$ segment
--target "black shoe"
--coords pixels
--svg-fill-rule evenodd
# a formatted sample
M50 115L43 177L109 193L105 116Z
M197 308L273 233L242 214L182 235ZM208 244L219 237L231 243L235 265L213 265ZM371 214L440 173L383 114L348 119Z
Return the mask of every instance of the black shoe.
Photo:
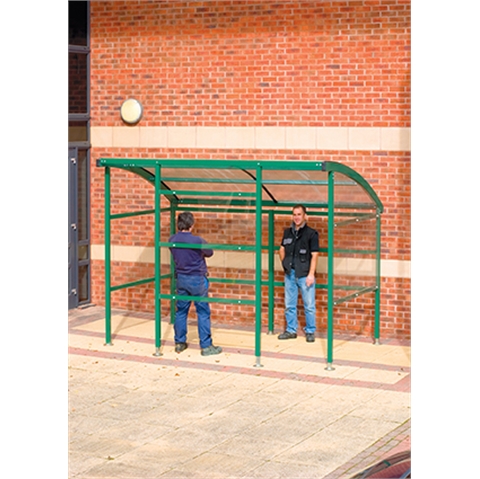
M313 333L306 333L306 341L309 342L315 342L315 337Z
M175 351L176 353L180 353L184 351L188 347L187 343L182 343L176 343L175 346Z
M204 356L214 355L219 354L222 352L222 348L219 346L214 346L213 344L208 347L201 350L201 355Z
M286 331L278 335L278 339L283 340L288 339L292 339L297 338L297 334L295 333L293 333Z

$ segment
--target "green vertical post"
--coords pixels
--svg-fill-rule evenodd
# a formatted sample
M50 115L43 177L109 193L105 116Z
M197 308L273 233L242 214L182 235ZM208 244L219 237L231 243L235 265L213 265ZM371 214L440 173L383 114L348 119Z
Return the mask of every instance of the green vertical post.
M161 343L161 303L160 299L161 287L161 256L160 252L161 220L161 205L160 201L161 197L160 191L161 187L161 169L158 163L155 166L155 190L154 194L155 222L155 284L155 299L154 303L155 307L155 346L156 348L154 356L159 356L163 355L160 351Z
M176 211L175 204L172 202L170 206L170 235L173 235L176 231ZM170 255L170 268L171 276L170 291L171 295L174 295L176 291L176 279L174 273L175 269L174 262L172 255ZM174 324L175 320L176 300L172 299L170 301L170 323Z
M256 326L255 331L255 350L256 360L255 367L262 367L260 362L261 350L261 327L262 305L262 170L259 164L256 169L256 204L255 213L256 219L255 223L256 227L255 234L255 322Z
M380 344L380 305L381 277L380 273L381 267L381 216L379 211L377 209L376 220L376 279L375 302L375 307L374 332L375 344Z
M275 261L274 252L274 212L269 210L268 215L268 334L273 334L274 330L274 259Z
M334 230L335 226L334 221L334 172L329 170L328 175L328 242L327 275L328 277L327 294L327 366L325 369L330 371L335 369L332 367L333 359L333 324L334 290Z
M111 243L111 201L110 178L110 167L106 167L105 170L104 180L105 192L105 241L105 256L104 260L105 278L105 342L108 346L112 344L111 339Z

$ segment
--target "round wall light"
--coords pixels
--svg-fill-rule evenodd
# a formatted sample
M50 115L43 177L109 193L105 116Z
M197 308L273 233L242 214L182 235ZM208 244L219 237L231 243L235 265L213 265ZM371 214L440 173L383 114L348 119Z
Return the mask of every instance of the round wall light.
M138 122L141 118L143 113L143 108L140 102L135 99L131 98L124 101L121 106L120 110L120 114L123 121L129 124L134 124Z

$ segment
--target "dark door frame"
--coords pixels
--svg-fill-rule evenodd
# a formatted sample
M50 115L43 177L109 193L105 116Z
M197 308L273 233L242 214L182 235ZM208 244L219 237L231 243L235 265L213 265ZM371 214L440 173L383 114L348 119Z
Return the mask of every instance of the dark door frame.
M91 266L90 243L90 165L90 153L89 148L76 146L69 146L68 153L68 179L69 183L68 196L68 304L69 309L90 303L91 299Z
M78 221L78 171L77 167L78 157L78 147L69 147L68 150L68 308L70 309L78 307L78 292L79 288L78 267L78 231L77 227Z

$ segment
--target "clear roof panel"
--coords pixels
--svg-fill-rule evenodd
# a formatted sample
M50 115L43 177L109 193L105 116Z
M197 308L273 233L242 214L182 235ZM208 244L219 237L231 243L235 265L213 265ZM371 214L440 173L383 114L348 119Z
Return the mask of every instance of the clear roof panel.
M376 205L374 200L364 188L350 178L342 174L337 172L335 176L334 193L334 202L335 206L342 207L342 205L355 205L365 207L370 207L374 208Z
M314 171L296 171L268 170L262 173L263 183L278 203L297 203L302 202L308 204L326 204L328 200L328 176L327 172L318 170Z
M179 168L163 167L161 171L162 178L175 178L206 179L214 179L216 178L226 180L244 179L248 178L244 170L240 168L223 169L203 168ZM145 168L153 174L155 173L154 168Z
M328 177L330 172L334 172L334 206L340 208L378 208L383 212L383 206L374 191L365 179L351 168L336 162L280 161L205 160L163 159L154 160L138 159L99 159L99 166L116 166L128 169L139 174L152 182L156 171L156 164L161 166L162 193L171 198L185 203L192 202L199 204L203 201L209 204L225 204L237 199L249 203L255 202L257 183L257 170L261 176L262 200L276 205L302 203L312 206L324 207L328 205L329 195ZM172 194L164 192L168 189Z
M206 200L213 201L217 199L227 203L230 199L241 199L254 201L255 197L256 187L256 180L254 176L242 169L192 169L162 168L162 181L166 188L172 191L175 196L180 199L199 197ZM265 190L262 196L264 201L270 199Z

